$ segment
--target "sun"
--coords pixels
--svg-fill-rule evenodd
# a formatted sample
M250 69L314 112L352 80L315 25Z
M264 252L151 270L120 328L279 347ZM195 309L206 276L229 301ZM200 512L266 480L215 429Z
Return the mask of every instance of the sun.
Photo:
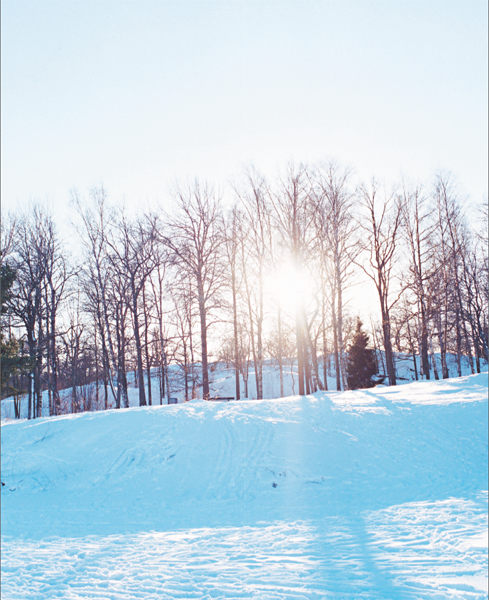
M288 260L281 263L276 269L272 278L271 284L273 294L280 299L281 305L293 314L311 298L314 285L309 273L304 269L300 269L292 260Z

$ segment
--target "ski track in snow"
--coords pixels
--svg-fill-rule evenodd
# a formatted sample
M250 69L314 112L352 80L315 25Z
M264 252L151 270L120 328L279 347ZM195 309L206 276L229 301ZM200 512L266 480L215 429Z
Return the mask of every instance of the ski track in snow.
M464 600L487 598L487 462L487 374L452 380L344 393L327 393L276 400L217 403L192 402L185 405L93 413L2 424L2 547L2 600L97 599L111 600L189 598L312 599L316 598Z

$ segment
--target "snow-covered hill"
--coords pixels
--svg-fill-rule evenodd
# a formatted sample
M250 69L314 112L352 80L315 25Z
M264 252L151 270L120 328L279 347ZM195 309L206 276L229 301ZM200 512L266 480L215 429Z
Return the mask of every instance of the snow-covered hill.
M293 360L285 361L283 372L283 395L281 391L280 378L278 365L273 360L265 360L263 364L263 398L271 399L298 394L297 363ZM234 370L223 363L212 363L209 375L210 383L210 392L212 397L235 397L235 377ZM83 406L86 397L91 397L90 407L78 409L90 411L105 410L103 384L99 383L99 397L98 406L95 400L95 383L77 389L80 406ZM404 385L416 380L411 356L396 354L397 385ZM169 365L170 395L180 403L185 402L185 394L182 371L177 365ZM240 380L241 399L257 399L256 374L251 363L248 375L247 387L241 375ZM128 400L131 407L139 406L139 391L134 372L128 372ZM160 396L158 370L154 368L151 375L152 405L160 405ZM1 401L1 420L14 419L15 414L13 398L7 398ZM63 414L72 412L72 389L68 388L60 391ZM336 377L333 362L331 357L330 371L326 376L328 390L336 390ZM456 359L454 355L447 354L447 363L450 374L455 375L457 371ZM28 399L25 395L20 402L20 418L27 418L28 410ZM49 404L48 391L43 391L42 416L49 416ZM467 357L462 357L461 370L463 375L470 375L471 369ZM115 401L109 387L108 406L112 407ZM202 387L196 387L196 396L203 398ZM488 365L482 360L481 370L487 373ZM437 354L438 369L441 373L441 360ZM378 353L379 363L383 363L383 353ZM324 373L321 366L320 375L324 382ZM147 382L145 375L145 388L148 401ZM420 372L419 356L417 357L417 368ZM191 398L192 389L187 390ZM112 383L116 390L116 380ZM168 404L165 397L163 403ZM434 376L431 372L432 381Z
M180 405L90 413L9 423L2 424L2 598L36 599L53 598L387 598L487 598L487 465L488 373L456 379L341 393L334 392L272 400L211 403L196 400Z

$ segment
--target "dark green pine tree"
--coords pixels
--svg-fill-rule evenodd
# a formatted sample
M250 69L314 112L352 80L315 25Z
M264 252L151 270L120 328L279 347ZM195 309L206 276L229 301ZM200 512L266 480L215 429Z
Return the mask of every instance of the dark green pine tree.
M3 328L4 323L2 318L0 333L0 399L18 392L17 388L12 385L12 376L26 372L30 369L30 362L28 358L19 356L20 348L20 343L16 338L12 337L5 339ZM12 292L12 288L16 275L15 270L7 263L2 263L1 268L0 295L0 318L7 313L7 303L11 300Z
M377 364L374 350L369 348L369 336L363 329L363 325L360 319L357 317L357 324L355 333L351 344L348 349L347 372L347 376L348 388L353 389L366 388L373 387L377 382L373 379L378 372Z

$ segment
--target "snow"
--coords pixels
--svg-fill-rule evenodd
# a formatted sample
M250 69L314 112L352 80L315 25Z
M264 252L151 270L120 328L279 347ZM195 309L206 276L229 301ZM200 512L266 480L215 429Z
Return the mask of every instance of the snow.
M211 397L235 397L235 375L233 370L220 363L212 363L209 375ZM281 397L279 369L275 361L266 359L263 363L263 399L273 399ZM397 353L396 358L397 387L378 386L378 390L383 387L395 394L399 388L414 381L415 377L411 357ZM177 365L169 365L170 395L180 403L185 401L182 371ZM295 395L298 391L296 362L288 360L283 370L283 382L284 396ZM241 375L240 379L241 399L257 399L255 370L250 366L248 381L248 398L244 394L245 386ZM139 389L134 377L134 371L128 374L128 398L130 407L139 407ZM1 401L1 420L13 419L15 415L13 398L7 398ZM151 379L152 405L160 405L158 371L153 367ZM63 407L63 412L71 412L71 388L59 391ZM438 382L420 381L418 385L428 384L418 389L420 394L426 393L426 399L432 399L431 389L429 385ZM446 358L450 373L455 374L457 369L455 355L447 354ZM103 385L99 385L99 405L95 407L95 400L90 410L104 410ZM49 402L47 390L43 394L42 416L49 416ZM20 414L22 418L27 418L28 399L25 395L21 400ZM326 377L329 390L336 390L336 379L333 367L332 374ZM462 357L461 366L463 376L468 375L471 371L467 357ZM111 391L109 389L108 404L111 409L115 404ZM95 384L89 384L88 388L93 398L95 394ZM448 392L451 383L445 379L443 390ZM486 373L489 366L482 360L481 370ZM197 386L197 397L202 399L202 388ZM437 360L441 371L441 360L437 355ZM324 381L324 374L321 366L320 372ZM115 381L113 381L114 390L118 389ZM145 385L147 390L147 380L145 374ZM162 403L167 404L166 397Z
M383 386L352 392L319 392L310 396L214 403L194 400L183 404L77 414L26 421L2 421L2 563L2 598L9 599L259 598L268 599L305 598L462 599L487 598L488 377L486 373L442 381L416 382L393 388Z

